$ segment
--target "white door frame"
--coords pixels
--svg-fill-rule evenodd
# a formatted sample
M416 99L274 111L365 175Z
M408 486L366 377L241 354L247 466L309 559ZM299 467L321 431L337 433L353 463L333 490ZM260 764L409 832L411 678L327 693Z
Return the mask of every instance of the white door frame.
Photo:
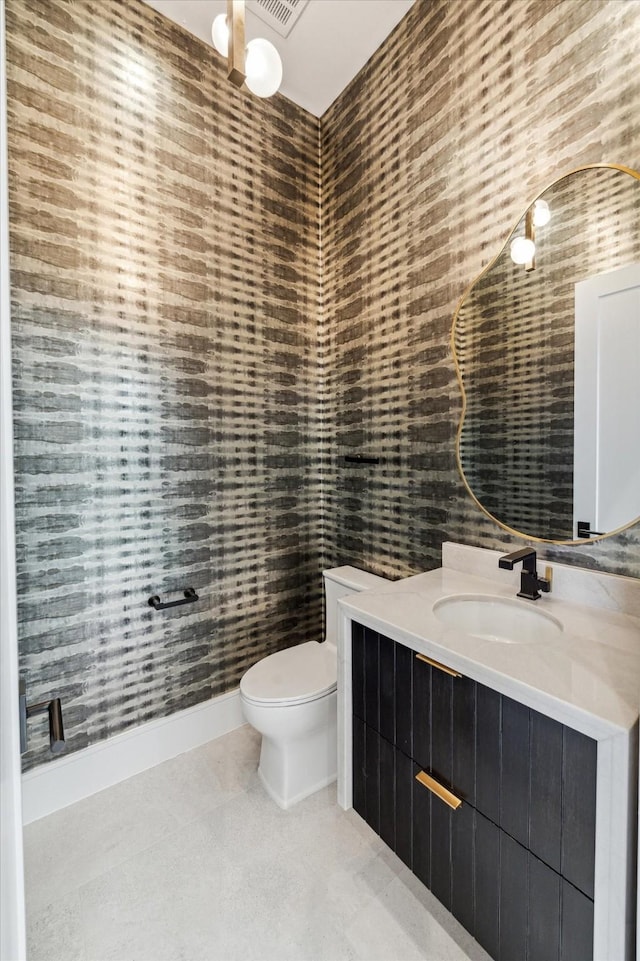
M635 520L640 514L640 495L637 490L640 461L637 444L638 392L638 339L640 276L640 263L632 263L575 283L574 461L573 525L576 538L578 520L590 521L593 532L609 533ZM626 436L612 472L608 458L602 454L601 446L622 435ZM609 312L614 304L619 312L621 298L626 296L623 315ZM612 384L608 388L607 371L615 370ZM602 492L609 487L609 497Z
M0 0L0 842L2 854L0 861L0 961L21 961L26 958L22 818L21 769L19 739L18 689L18 668L14 507L10 320L8 178L7 171L7 121L5 35L5 2Z

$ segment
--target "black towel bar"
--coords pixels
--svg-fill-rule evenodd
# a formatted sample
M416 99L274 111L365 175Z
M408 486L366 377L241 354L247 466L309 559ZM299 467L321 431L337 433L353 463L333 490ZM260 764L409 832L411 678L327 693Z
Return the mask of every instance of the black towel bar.
M602 536L607 532L602 532L591 530L590 523L589 521L577 521L577 537L586 539L601 536Z
M199 597L194 589L190 587L184 590L184 597L174 601L166 602L162 602L159 596L155 595L148 598L148 604L156 610L162 610L179 606L197 601Z

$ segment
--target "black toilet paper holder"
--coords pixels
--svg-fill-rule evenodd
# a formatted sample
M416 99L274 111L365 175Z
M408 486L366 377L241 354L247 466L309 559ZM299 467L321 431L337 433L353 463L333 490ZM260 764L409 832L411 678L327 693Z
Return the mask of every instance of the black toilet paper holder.
M48 713L49 719L50 749L53 754L58 754L65 750L66 746L64 735L61 700L57 697L30 705L27 704L26 685L25 680L19 680L20 744L20 750L23 755L27 750L27 720L35 715Z

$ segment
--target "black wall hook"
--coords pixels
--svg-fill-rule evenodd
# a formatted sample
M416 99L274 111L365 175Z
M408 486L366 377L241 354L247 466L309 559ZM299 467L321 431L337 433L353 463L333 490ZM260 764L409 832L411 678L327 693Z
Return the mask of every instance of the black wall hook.
M162 610L194 602L200 599L199 597L194 589L190 587L184 590L184 598L173 601L163 603L158 595L150 596L147 603L156 610Z

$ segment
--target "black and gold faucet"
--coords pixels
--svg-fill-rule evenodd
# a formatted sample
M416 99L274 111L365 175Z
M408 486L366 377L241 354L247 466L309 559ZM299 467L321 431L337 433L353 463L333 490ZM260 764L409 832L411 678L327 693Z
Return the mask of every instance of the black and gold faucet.
M521 586L517 596L531 600L536 600L541 597L540 590L546 593L551 591L551 580L549 576L543 578L538 576L536 565L536 551L531 548L524 548L502 556L499 560L499 567L503 569L512 570L517 562L522 562L523 568L521 574Z

